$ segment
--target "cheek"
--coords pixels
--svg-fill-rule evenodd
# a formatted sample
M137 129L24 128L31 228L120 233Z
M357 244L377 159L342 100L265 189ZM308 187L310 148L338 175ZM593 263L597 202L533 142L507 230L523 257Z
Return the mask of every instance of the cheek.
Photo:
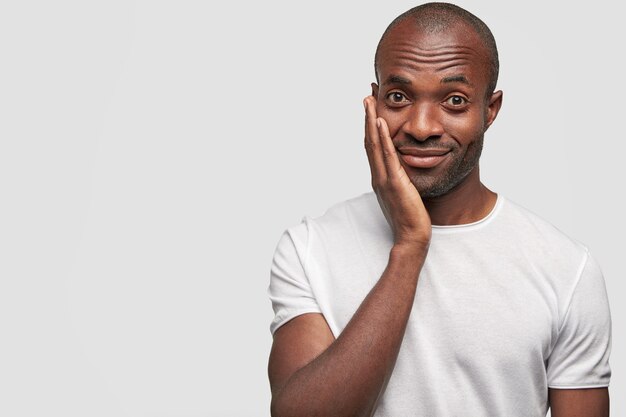
M460 114L445 114L442 120L445 132L464 144L476 140L484 131L484 120L482 114L477 111L470 111Z
M477 109L471 109L464 113L451 113L442 108L433 111L433 115L442 126L445 133L455 139L463 145L477 139L484 131L485 122L483 114ZM383 118L387 123L391 137L395 137L403 125L409 121L412 116L411 107L407 107L403 109L397 109L391 110L379 102L376 105L377 116Z
M404 123L408 120L411 111L401 110L391 110L385 106L381 104L377 104L376 109L378 117L382 117L387 123L389 129L390 135L393 138L398 132Z

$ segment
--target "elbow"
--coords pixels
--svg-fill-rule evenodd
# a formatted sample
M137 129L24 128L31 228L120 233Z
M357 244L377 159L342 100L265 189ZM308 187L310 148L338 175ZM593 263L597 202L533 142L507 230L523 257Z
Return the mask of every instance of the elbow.
M355 410L351 411L330 407L326 407L313 409L309 406L307 407L300 404L296 404L296 401L286 401L277 395L273 395L270 406L270 417L311 417L328 415L330 414L340 416L347 416L369 417L373 416L375 409L369 406L366 410Z
M294 414L292 410L287 410L285 405L280 396L279 393L274 393L272 396L270 406L270 417L286 417L295 416L299 416L302 414Z
M273 417L283 417L283 413L278 404L278 402L275 398L275 396L272 396L272 399L270 405L270 416Z
M307 417L312 416L325 415L325 413L319 413L309 407L305 407L295 401L291 401L277 394L272 395L270 406L270 417Z

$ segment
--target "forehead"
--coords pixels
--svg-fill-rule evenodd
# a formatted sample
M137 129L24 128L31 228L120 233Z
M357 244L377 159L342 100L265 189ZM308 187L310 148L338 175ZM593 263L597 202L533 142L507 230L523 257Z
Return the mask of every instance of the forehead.
M414 23L409 21L400 23L390 31L380 45L378 59L378 75L382 78L390 73L399 71L406 72L423 72L427 71L440 73L444 76L454 72L461 72L470 77L473 84L486 85L488 81L489 58L487 49L478 35L469 25L461 23L436 31L430 31L418 28Z

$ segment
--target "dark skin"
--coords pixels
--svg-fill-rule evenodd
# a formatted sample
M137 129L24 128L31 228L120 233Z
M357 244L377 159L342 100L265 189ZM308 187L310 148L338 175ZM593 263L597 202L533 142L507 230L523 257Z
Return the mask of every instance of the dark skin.
M608 417L610 414L610 401L608 388L570 389L555 389L549 388L549 398L551 413L552 417Z
M469 223L484 218L495 205L496 195L480 182L478 160L483 134L495 119L502 103L502 91L487 95L488 75L488 63L485 51L477 34L470 38L464 30L454 30L433 34L423 34L416 43L412 25L404 23L397 26L381 45L377 72L380 85L372 83L372 95L375 99L377 115L386 121L395 148L440 149L450 150L447 158L434 168L414 168L399 160L411 182L423 196L423 200L433 224L446 225ZM440 195L431 196L429 190L438 189ZM453 188L445 190L455 183Z
M421 33L407 24L399 24L389 35L381 47L378 75L381 85L372 84L372 95L365 98L365 147L371 171L372 185L385 216L394 234L394 242L386 269L336 340L323 316L315 313L300 315L282 326L275 332L268 369L272 393L271 413L273 417L305 416L371 416L393 370L414 300L419 274L428 253L432 224L447 225L470 223L485 217L495 205L496 195L479 181L478 147L484 133L496 118L502 102L502 91L487 94L486 62L480 39L461 26L436 34ZM608 389L560 390L550 389L549 394L553 417L608 417ZM442 163L433 168L417 168L406 165L396 149L406 146L429 148L438 147L450 151ZM443 194L421 198L427 194L447 189Z

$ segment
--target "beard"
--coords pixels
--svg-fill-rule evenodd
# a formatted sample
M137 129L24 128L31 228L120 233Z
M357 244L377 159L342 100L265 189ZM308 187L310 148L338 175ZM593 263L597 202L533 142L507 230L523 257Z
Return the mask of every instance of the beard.
M410 179L423 199L438 197L447 193L463 181L478 164L482 152L484 137L482 134L480 137L469 145L465 154L460 156L455 156L455 152L458 152L458 147L451 150L452 155L450 155L453 159L449 162L446 170L438 176L434 177L414 172L411 168L405 168Z

